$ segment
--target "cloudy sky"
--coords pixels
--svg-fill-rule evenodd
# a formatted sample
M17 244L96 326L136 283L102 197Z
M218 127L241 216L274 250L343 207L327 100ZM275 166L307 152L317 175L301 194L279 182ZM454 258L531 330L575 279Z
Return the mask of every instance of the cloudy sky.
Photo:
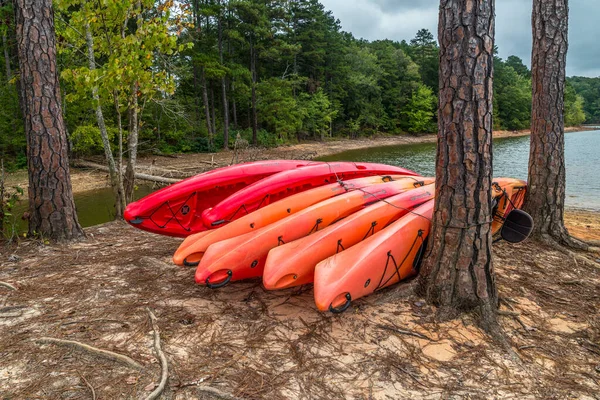
M320 0L326 9L332 10L335 17L339 19L344 30L353 33L355 37L371 40L384 39L400 40L404 39L409 41L420 28L427 28L437 36L437 24L439 0ZM575 75L595 77L600 75L600 0L570 0L570 23L569 30L570 46L568 55L567 72L569 76ZM501 57L505 58L511 55L518 55L529 66L531 54L531 0L496 0L496 43L499 47Z

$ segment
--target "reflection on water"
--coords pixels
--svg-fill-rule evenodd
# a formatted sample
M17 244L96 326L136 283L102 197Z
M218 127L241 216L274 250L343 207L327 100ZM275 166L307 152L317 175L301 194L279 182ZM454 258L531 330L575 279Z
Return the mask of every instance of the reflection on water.
M97 189L83 192L75 193L74 198L80 224L84 227L87 227L111 221L113 220L115 215L114 196L112 189L108 188ZM18 226L19 232L27 232L27 222L20 218L27 209L27 202L22 200L13 210L14 220ZM150 185L140 185L135 192L135 198L138 199L158 189Z
M600 210L600 179L596 178L595 170L600 167L600 131L569 132L565 137L565 149L567 176L567 192L566 205L573 207ZM333 161L344 160L385 163L409 168L423 175L435 175L435 167L436 145L432 143L380 147L365 149L353 150L322 158L321 160ZM527 174L529 154L529 137L494 139L494 176L502 176L527 179Z

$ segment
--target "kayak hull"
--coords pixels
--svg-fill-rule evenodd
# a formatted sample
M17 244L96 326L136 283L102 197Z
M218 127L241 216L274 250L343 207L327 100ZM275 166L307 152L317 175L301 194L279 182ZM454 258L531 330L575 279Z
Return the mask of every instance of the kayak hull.
M270 160L241 164L217 169L200 174L164 188L128 205L124 213L125 220L134 227L150 232L169 236L186 237L193 233L206 230L201 218L201 214L205 209L213 206L234 193L264 178L283 171L290 170L307 165L310 161L286 160Z
M312 283L314 279L314 269L319 262L351 247L373 235L407 213L414 208L432 199L435 193L434 184L423 186L391 197L382 202L372 205L317 233L272 249L268 254L263 275L263 283L266 289L271 290L282 289L305 284Z
M346 180L375 175L399 175L418 176L415 172L402 168L380 164L345 162L337 162L335 163L323 163L310 165L292 170L284 171L264 179L236 192L213 207L202 212L202 219L206 228L211 229L217 228L222 226L270 204L300 192L342 180Z
M198 263L209 246L214 243L254 231L298 212L321 201L328 199L355 189L399 179L406 176L400 175L393 175L384 177L376 176L361 178L345 181L343 185L335 183L315 188L293 195L282 201L273 203L240 218L218 229L198 233L187 237L175 253L173 257L173 262L178 265L186 265L191 266ZM416 185L420 184L419 178L413 178Z
M396 181L370 186L359 190L355 190L318 203L288 217L255 231L240 236L215 243L208 247L198 266L195 277L198 284L210 284L217 281L216 275L221 277L228 271L230 281L262 276L265 262L269 251L273 248L311 234L320 230L343 218L348 216L370 204L400 193L414 187L414 178L404 178Z

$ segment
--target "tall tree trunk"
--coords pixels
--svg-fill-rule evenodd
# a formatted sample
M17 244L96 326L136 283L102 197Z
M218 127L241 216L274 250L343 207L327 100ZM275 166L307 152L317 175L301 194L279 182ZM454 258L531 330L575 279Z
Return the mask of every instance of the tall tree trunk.
M198 85L197 80L198 82L198 76L197 67L195 64L193 67L193 77L194 95L195 112L196 120L199 124L200 118L201 120L200 113L201 115L200 107Z
M238 122L237 108L236 104L235 95L235 81L232 81L231 85L232 101L232 102L233 124L236 129L239 127Z
M533 237L545 241L553 241L573 247L586 248L587 246L571 237L564 225L564 211L566 179L564 149L564 103L565 69L568 41L568 0L534 0L532 19L533 37L532 60L532 77L533 95L528 184L524 208L534 219Z
M11 80L12 76L11 66L10 63L9 50L6 32L2 33L3 49L5 62L6 76L6 81L8 82Z
M223 136L224 142L223 149L228 151L229 135L229 106L227 98L227 81L226 76L223 76L221 80L222 97L223 113ZM223 65L223 34L222 19L221 0L218 0L219 11L218 26L218 44L220 60L221 65Z
M206 123L209 137L209 143L212 145L214 134L212 127L211 119L210 114L210 107L208 98L208 94L206 81L204 68L202 65L200 68L200 76L202 88L202 93L204 106L205 116Z
M459 312L475 310L479 311L485 328L496 326L497 294L492 259L491 211L492 207L491 191L492 177L492 146L494 15L494 0L442 0L440 8L439 32L440 48L440 77L438 137L436 172L436 193L432 232L427 253L421 273L420 288L428 301L439 307L439 317L443 319L455 317Z
M258 127L257 111L256 106L257 101L256 94L256 84L257 80L256 65L256 52L254 46L253 40L251 37L250 42L250 50L251 72L251 122L253 135L252 140L253 145L256 146L258 145L257 133Z
M54 17L51 0L14 0L15 15L23 105L27 143L29 183L29 235L39 234L53 240L70 240L83 238L85 235L78 221L74 202L70 177L68 154L68 143L62 109L58 73L56 63L56 48L54 24Z
M133 83L131 91L131 97L129 103L129 121L128 144L128 154L125 175L125 191L126 203L132 202L134 198L135 184L135 168L137 161L137 152L139 131L138 114L138 101L137 97L138 87L138 83Z
M129 111L128 153L125 175L125 200L127 204L134 200L135 182L135 169L137 161L137 155L139 131L139 123L138 116L139 114L138 99L139 84L136 80L131 87L131 94L128 105ZM143 19L142 12L142 7L141 0L137 0L137 24L136 37L142 26Z
M118 176L121 172L116 166L110 143L98 92L98 87L94 85L92 88L92 95L96 108L96 117L100 133L109 170L109 174L111 185L113 189L115 197L115 204L116 218L122 218L123 212L125 208L125 202L124 189ZM93 38L90 29L89 22L85 27L86 42L88 53L88 64L91 71L95 70L95 60Z
M211 99L211 110L212 126L213 138L216 134L216 114L215 109L216 107L215 102L214 87L212 83L211 83L210 87Z

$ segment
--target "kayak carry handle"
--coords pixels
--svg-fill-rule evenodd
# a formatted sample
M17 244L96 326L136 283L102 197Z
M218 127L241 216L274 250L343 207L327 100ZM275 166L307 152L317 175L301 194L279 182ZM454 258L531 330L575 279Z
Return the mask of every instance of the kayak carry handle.
M215 284L210 283L209 281L210 277L206 278L205 282L207 287L211 289L216 289L221 288L228 284L231 281L232 277L232 270L228 270L227 273L227 278L222 282Z
M192 262L187 261L187 259L186 257L183 261L183 265L189 267L194 267L199 265L200 261Z
M218 220L211 223L211 226L215 226L220 225L226 222L226 220L222 219L223 220Z
M351 297L350 293L346 293L345 298L346 298L346 302L341 306L337 308L334 308L331 303L328 310L334 314L338 314L343 312L347 310L349 307L351 303Z

